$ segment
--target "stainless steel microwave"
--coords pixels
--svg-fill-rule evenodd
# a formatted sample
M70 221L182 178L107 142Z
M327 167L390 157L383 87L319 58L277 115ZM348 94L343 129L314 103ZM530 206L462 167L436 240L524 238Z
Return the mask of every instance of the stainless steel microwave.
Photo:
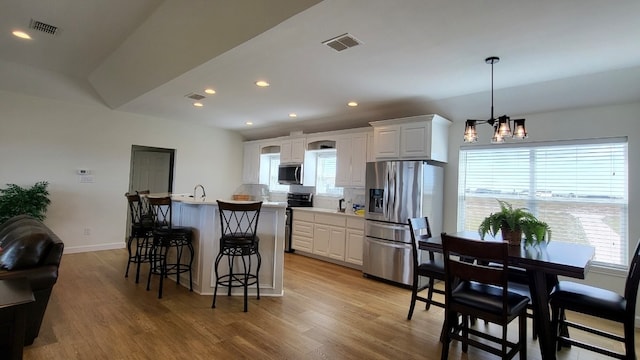
M278 171L278 183L288 185L302 185L303 168L303 164L280 164Z

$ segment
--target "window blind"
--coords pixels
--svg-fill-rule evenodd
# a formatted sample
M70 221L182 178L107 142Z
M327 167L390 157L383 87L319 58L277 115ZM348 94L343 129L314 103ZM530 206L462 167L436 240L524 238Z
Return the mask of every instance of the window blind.
M488 215L499 210L497 199L507 201L515 207L525 207L541 220L548 223L552 231L552 241L563 241L590 244L596 248L594 262L613 267L626 267L628 263L628 159L626 138L610 138L573 141L564 141L484 147L462 147L460 151L458 195L458 229L476 231L481 221Z
M336 149L324 150L316 151L317 160L316 171L316 195L342 196L343 188L335 187L336 169Z

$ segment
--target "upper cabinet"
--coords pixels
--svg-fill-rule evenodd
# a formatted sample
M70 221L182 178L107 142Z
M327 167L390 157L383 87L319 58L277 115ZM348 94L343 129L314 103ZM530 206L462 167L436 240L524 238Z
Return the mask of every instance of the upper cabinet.
M243 166L243 172L242 179L244 184L259 184L260 166L260 151L261 143L257 141L249 141L244 143Z
M283 140L280 146L280 164L293 163L303 163L305 154L305 138L296 138L292 139Z
M438 115L423 115L398 119L370 122L374 129L374 148L373 155L376 160L406 160L410 159L417 160L432 160L442 162L448 162L448 130L451 123L450 121Z
M367 159L367 145L368 133L353 133L338 137L336 144L336 176L335 185L342 187L365 187L365 171Z

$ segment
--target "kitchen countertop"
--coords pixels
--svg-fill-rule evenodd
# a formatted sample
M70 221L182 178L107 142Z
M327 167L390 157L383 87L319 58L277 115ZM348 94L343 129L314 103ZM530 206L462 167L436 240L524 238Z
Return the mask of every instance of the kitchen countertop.
M176 195L172 195L172 201L182 202L182 203L194 205L217 205L217 200L232 203L251 203L255 201L245 201L225 200L203 197L205 198L195 198L188 196ZM285 202L263 202L261 206L266 207L285 208L288 204Z
M334 209L330 209L315 207L295 207L293 210L298 211L317 212L331 214L347 216L361 218L365 219L364 218L364 214L362 215L358 215L352 212L340 212Z

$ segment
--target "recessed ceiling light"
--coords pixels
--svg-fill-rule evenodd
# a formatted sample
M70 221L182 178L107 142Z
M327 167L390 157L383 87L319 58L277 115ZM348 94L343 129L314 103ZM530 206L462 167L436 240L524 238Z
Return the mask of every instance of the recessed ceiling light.
M244 123L248 126L254 125L253 124L253 122L249 121L248 121Z
M198 107L203 107L203 103L199 102L195 102L194 101L193 106Z
M271 85L266 81L260 80L261 81L257 81L255 84L260 87L267 87Z
M289 116L291 118L296 118L297 116L297 114L295 113L290 113Z
M204 90L206 92L204 93L211 94L215 94L216 92L215 90L211 88L208 88Z
M351 101L346 104L350 107L357 107L358 105L358 103L354 101Z
M17 37L24 39L31 39L31 36L25 32L16 30L17 31L13 31L12 34Z

